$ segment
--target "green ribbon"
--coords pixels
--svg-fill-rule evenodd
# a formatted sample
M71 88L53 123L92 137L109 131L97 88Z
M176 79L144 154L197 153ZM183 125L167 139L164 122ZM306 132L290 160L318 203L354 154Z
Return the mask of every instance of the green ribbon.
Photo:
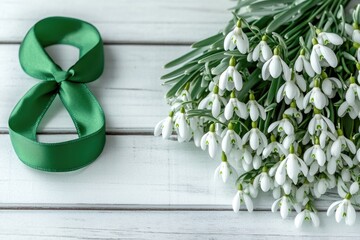
M105 144L105 117L102 109L98 102L85 83L96 80L103 73L104 63L103 43L99 33L94 26L81 20L63 17L50 17L37 22L29 31L21 44L19 54L20 63L24 71L32 77L42 80L28 91L16 105L9 118L9 132L14 149L20 160L30 167L46 171L60 172L76 170L93 162L101 153ZM72 118L78 134L78 139L56 143L44 143L37 141L37 129L43 117L58 94L60 99ZM65 44L77 47L80 51L79 60L66 71L62 70L49 56L44 48L56 44Z

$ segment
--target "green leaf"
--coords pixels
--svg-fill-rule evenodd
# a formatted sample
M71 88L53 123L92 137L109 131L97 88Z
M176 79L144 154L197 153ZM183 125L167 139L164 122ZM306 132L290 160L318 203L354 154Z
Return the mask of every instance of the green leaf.
M199 74L199 70L198 70L193 73L194 74L188 75L184 75L184 77L179 80L175 85L170 88L166 95L166 98L170 98L174 96L179 90L183 89L183 88L187 82L191 81L196 75L197 74Z
M354 120L350 118L350 117L347 113L342 119L342 123L344 134L347 138L351 139L354 133L353 132L354 124Z
M266 106L270 106L269 105L274 102L273 101L275 97L280 86L281 80L281 78L277 78L277 79L270 80L272 81L268 92L267 98L264 105Z
M189 63L188 63L181 67L167 74L162 76L161 78L162 80L167 79L169 79L180 75L185 74L185 71L191 69L195 68L197 67L197 63L195 62L191 62Z
M271 21L266 30L267 33L271 33L277 29L281 26L285 24L288 24L291 19L303 8L310 3L315 1L305 1L297 5L293 4L293 5L288 8L290 9L285 10L282 12L274 16L274 18L272 22Z
M252 88L262 80L259 76L261 70L257 68L249 77L248 80L244 83L243 87L239 93L238 97L239 97L240 100L243 100L244 98L249 92Z
M211 61L220 60L224 58L224 52L222 51L223 52L219 52L203 58L197 62L201 64L202 63L210 62Z
M203 49L199 48L194 50L193 50L187 53L172 61L168 63L163 67L166 68L170 68L176 66L185 62L186 61L191 59L203 51Z
M224 38L224 37L223 33L219 33L203 40L197 42L192 45L192 48L200 48L211 45L215 43Z

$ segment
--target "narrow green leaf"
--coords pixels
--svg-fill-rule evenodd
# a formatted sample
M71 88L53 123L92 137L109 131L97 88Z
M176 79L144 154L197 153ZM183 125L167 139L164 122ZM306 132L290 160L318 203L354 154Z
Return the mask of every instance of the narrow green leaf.
M162 76L161 78L162 80L171 78L184 74L186 70L188 70L194 67L197 67L197 63L195 62L191 62L189 63L188 63L181 67L167 74Z
M260 69L257 68L249 77L247 81L245 82L241 91L240 91L238 96L240 100L243 100L244 98L249 92L252 88L262 80L259 76L260 72Z
M186 83L190 81L194 78L197 73L198 75L198 71L195 71L193 74L189 75L184 75L184 77L179 80L175 85L170 88L166 95L166 98L170 98L174 96L175 96L176 92L177 92L184 87Z
M274 102L273 101L275 97L280 86L281 80L281 78L276 78L278 79L273 79L270 86L268 93L267 98L264 105L267 106Z
M270 23L266 29L266 31L267 33L271 33L277 29L281 26L285 24L288 24L291 19L299 10L303 8L307 5L313 1L306 1L297 5L293 4L294 5L290 6L288 10L284 10L283 12L275 16L273 21L271 22Z
M170 68L178 65L185 62L185 61L189 60L197 55L203 51L203 49L199 48L196 49L191 51L168 63L163 67L166 68Z
M223 33L219 33L203 40L197 42L192 45L192 48L200 48L211 45L220 40L224 38L224 37Z
M212 61L219 60L224 58L224 52L222 51L223 52L219 52L214 54L201 59L201 60L198 61L199 64L204 63Z

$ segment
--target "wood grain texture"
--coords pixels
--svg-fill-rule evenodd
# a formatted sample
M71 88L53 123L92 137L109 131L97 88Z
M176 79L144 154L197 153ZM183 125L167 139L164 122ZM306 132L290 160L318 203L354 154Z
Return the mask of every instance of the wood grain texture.
M49 173L30 169L19 161L12 149L7 135L0 135L0 155L3 159L0 163L1 174L0 179L0 202L2 207L27 204L28 208L32 204L38 206L68 206L88 207L87 205L101 204L103 208L121 208L125 205L159 205L164 208L174 208L168 205L183 207L191 207L205 205L210 209L222 208L231 209L232 198L236 191L231 184L224 184L220 181L213 181L213 173L219 162L209 158L207 153L198 149L191 143L181 144L175 141L167 141L149 136L108 136L105 149L99 159L89 166L77 171L66 173ZM272 197L268 194L257 197L255 204L256 209L269 209L273 201ZM42 135L40 140L50 142L70 139L76 137L73 135ZM325 210L330 204L329 198L324 197L319 203L319 209ZM234 182L235 178L230 180Z
M166 239L207 239L211 240L222 239L272 239L276 240L289 239L357 239L359 230L355 227L349 227L343 224L336 224L334 217L326 217L324 213L320 213L321 224L319 228L313 228L309 222L305 222L301 229L296 229L293 224L294 214L286 220L282 220L279 215L266 212L256 212L252 213L242 212L235 214L229 211L101 211L0 211L1 222L0 227L0 237L4 239L101 239L155 239L159 240Z
M173 46L138 46L123 45L119 46L105 46L106 61L105 70L100 79L88 85L94 93L103 107L106 114L107 130L113 133L124 132L151 132L156 123L167 116L168 110L164 96L166 88L161 86L160 76L165 72L162 67L164 63L179 55L188 51L189 47ZM0 131L7 132L7 121L12 109L20 98L35 84L40 81L29 76L22 70L18 61L18 51L19 45L0 45L0 70L2 78L0 82ZM55 101L41 126L40 131L44 132L76 133L75 128L67 112L59 101ZM78 57L77 52L68 47L58 46L49 50L56 62L66 69L76 62Z
M227 8L230 8L234 3L230 1L188 0L139 0L135 1L131 0L108 0L104 1L70 0L52 0L50 5L47 0L34 0L30 1L22 0L0 1L1 14L0 23L0 42L20 42L30 27L41 19L50 16L65 16L79 18L92 23L99 29L105 42L110 43L149 43L178 44L191 43L207 37L216 33L223 28L227 21L231 19L231 15Z

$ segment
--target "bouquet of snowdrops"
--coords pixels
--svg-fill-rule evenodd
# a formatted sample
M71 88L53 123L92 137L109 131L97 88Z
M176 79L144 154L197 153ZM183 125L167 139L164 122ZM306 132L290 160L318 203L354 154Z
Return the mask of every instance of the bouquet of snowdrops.
M168 117L156 124L154 133L168 139L175 130L179 142L194 141L195 145L208 152L210 157L221 162L215 172L215 177L227 182L231 176L236 176L235 187L236 193L232 203L233 211L238 212L243 202L249 212L253 210L252 199L257 197L259 191L271 191L275 200L271 208L273 212L280 210L281 218L286 218L292 209L296 210L295 224L298 228L306 218L316 226L320 225L315 202L331 189L335 188L339 199L328 207L327 215L335 214L336 221L354 225L359 200L360 164L359 116L360 110L360 6L344 11L349 0L239 0L232 10L233 18L222 32L194 44L192 51L167 64L165 68L180 67L162 77L170 88L165 97L171 107Z

